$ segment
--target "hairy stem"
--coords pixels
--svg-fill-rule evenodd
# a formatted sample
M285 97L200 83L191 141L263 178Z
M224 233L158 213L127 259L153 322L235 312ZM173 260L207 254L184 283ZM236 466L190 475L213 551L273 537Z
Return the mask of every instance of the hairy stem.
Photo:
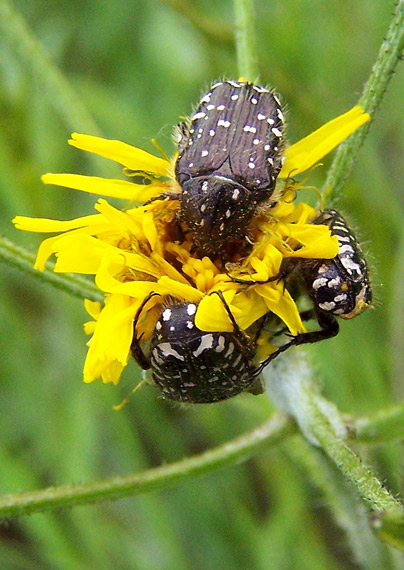
M56 508L90 504L97 502L108 501L174 486L188 479L193 478L220 468L246 460L258 450L265 446L274 445L278 443L295 431L295 423L289 418L282 415L277 415L269 421L249 433L221 446L197 456L191 457L176 463L155 468L142 473L123 477L117 477L100 482L75 485L67 485L0 497L0 518L6 518L17 515L34 513Z
M369 78L364 87L363 93L358 103L371 115L372 120L381 102L398 63L403 56L404 44L404 0L399 0L397 4L386 35L378 54ZM340 194L350 173L358 153L370 127L370 123L367 123L354 133L338 147L323 189L323 193L328 202L333 202Z

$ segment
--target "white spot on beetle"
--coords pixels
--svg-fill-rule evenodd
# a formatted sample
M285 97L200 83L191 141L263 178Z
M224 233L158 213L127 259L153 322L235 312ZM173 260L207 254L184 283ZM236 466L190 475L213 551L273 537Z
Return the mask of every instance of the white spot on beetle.
M336 277L336 278L330 280L327 285L329 288L333 288L340 285L341 281L341 279L340 277Z
M339 295L335 297L334 296L334 300L337 302L344 301L347 299L347 295L344 293Z
M323 287L327 285L327 279L323 277L322 277L315 279L312 285L312 286L314 290L318 290L321 287Z
M202 150L201 155L201 157L206 157L209 153L209 151L205 149L206 150Z
M278 128L274 127L271 130L274 135L278 137L282 137L282 133Z
M340 261L349 274L351 274L355 272L359 275L361 275L361 269L359 265L350 258L348 257L342 257Z
M229 347L224 356L226 358L232 354L234 350L235 346L233 342L230 342L229 345Z
M321 274L327 271L328 269L328 265L324 264L322 264L318 270L318 273Z
M229 128L231 123L227 120L219 119L218 123L216 124L219 126L223 126L225 128Z
M224 338L221 334L218 338L218 344L215 349L215 351L219 353L223 351L225 348L225 336Z
M343 314L345 310L342 308L338 309L337 309L332 312L335 314Z
M169 321L172 315L172 313L171 309L168 308L163 311L162 316L163 320L167 322L168 321Z
M225 109L225 105L223 104L221 104L217 106L217 110L220 111Z
M324 310L327 311L332 311L335 307L335 303L333 302L326 302L324 303L319 303L319 307Z
M269 92L266 88L255 85L252 85L252 88L259 93L264 93L264 92L268 93Z
M212 137L215 135L215 131L216 130L212 129L209 131L209 135Z
M339 251L339 255L341 255L349 253L354 256L355 252L352 246L348 244L344 244L346 245L340 246Z
M211 92L209 92L203 96L200 102L201 104L204 103L209 103L211 98Z
M203 351L211 349L213 346L213 335L209 333L209 334L202 335L200 339L200 344L198 348L194 351L192 352L193 356L198 357Z
M157 348L154 348L152 352L152 357L159 365L163 364L164 361L163 360L160 356Z
M235 188L234 188L233 192L232 197L233 200L237 200L239 196L240 192L239 189Z
M206 113L202 111L200 111L196 113L192 116L192 120L195 120L200 118L204 118L206 115Z
M236 367L237 367L240 362L242 358L242 354L239 354L239 355L233 363L233 366Z
M195 314L197 308L195 304L191 303L190 302L187 306L186 310L188 315L191 316Z
M164 356L172 356L178 360L183 361L185 360L183 356L178 353L172 346L170 343L161 343L157 347L163 355Z
M265 119L267 117L264 114L260 113L257 114L257 119L260 121Z

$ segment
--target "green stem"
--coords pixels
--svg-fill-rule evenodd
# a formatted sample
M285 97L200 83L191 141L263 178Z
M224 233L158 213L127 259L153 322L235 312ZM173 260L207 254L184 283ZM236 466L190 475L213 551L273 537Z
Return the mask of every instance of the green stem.
M256 43L254 23L255 23L254 0L234 0L235 24L235 38L237 57L238 70L239 76L248 81L253 82L257 80L258 72L256 50Z
M389 569L393 567L388 559L388 555L371 527L367 510L359 499L352 486L347 486L344 482L339 471L334 467L320 451L314 448L301 438L293 437L283 445L283 449L290 455L293 462L300 464L313 484L323 496L326 504L338 525L346 534L351 550L360 566L369 570Z
M0 236L0 258L8 264L17 268L35 278L39 279L52 285L57 289L62 290L82 299L88 299L101 302L103 301L103 297L97 287L87 279L79 276L70 274L62 275L53 272L55 264L51 262L47 262L45 270L41 271L34 269L35 255L5 238Z
M69 485L49 488L42 490L4 496L0 498L0 518L6 518L18 515L34 513L56 508L90 504L101 501L108 501L178 485L185 480L204 474L231 464L239 463L246 460L258 450L265 446L277 444L290 434L295 433L295 425L287 416L277 415L270 420L251 432L223 445L197 456L191 457L170 465L166 465L146 471L141 474L115 478L89 484Z
M72 131L78 130L96 135L101 135L100 130L82 102L63 75L59 70L45 49L32 32L23 18L8 0L0 0L0 28L3 36L8 42L12 49L25 61L27 70L35 76L38 82L42 87L41 91L44 97L48 98L50 103L56 107L61 117Z
M362 497L377 511L389 510L393 512L402 513L402 505L394 498L369 469L363 464L361 460L346 444L347 432L346 426L340 413L334 404L322 397L318 392L312 377L312 373L302 350L294 348L291 354L281 355L273 364L271 371L271 379L267 381L267 391L271 399L281 411L291 414L295 419L306 438L313 444L322 448L329 457L337 466L345 477L352 482Z
M361 441L375 443L396 441L404 439L404 401L398 404L379 411L369 416L358 418L352 418L347 420L347 424L352 426L352 430L353 436Z
M404 43L404 0L398 0L397 5L385 38L381 46L370 76L364 88L363 93L358 103L370 114L372 119L381 102L399 61L403 57ZM328 202L335 200L340 194L349 175L361 146L367 134L370 125L367 123L352 135L338 147L327 177L323 190Z

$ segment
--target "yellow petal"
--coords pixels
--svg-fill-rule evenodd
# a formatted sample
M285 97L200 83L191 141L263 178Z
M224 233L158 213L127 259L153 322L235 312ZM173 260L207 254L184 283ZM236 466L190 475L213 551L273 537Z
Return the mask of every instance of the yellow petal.
M285 251L284 254L285 257L293 257L315 259L333 259L338 253L339 249L339 245L337 236L330 236L324 235L307 245L293 252Z
M99 199L94 208L98 211L110 222L117 233L123 236L128 232L136 236L139 232L141 226L134 216L115 208L104 199Z
M139 305L127 297L120 295L112 295L107 298L106 303L98 318L94 333L89 343L89 348L84 368L84 382L90 382L103 375L109 381L117 382L119 378L116 373L111 375L113 369L122 371L123 367L127 364L130 354L130 347L133 335L133 319Z
M300 202L296 207L295 205L294 211L289 213L288 215L283 216L282 221L284 223L292 223L305 224L308 220L312 221L316 216L316 211L314 208L303 202Z
M370 115L364 112L360 106L355 106L349 111L330 121L309 135L299 141L285 150L285 161L279 176L281 178L286 178L290 176L294 176L308 169L319 161L358 128L370 120Z
M150 259L158 266L160 271L159 276L166 276L173 280L183 284L189 286L189 282L187 280L180 272L175 269L175 267L168 262L160 255L156 252L152 252Z
M61 174L47 173L40 178L44 184L50 184L69 188L89 193L133 201L145 201L166 191L168 187L164 182L159 183L155 181L149 185L137 184L125 180L113 179L106 179L99 177L74 174Z
M159 283L148 281L129 281L124 283L120 283L111 277L108 283L104 276L103 280L96 279L97 286L103 291L126 296L139 300L143 300L149 293L157 293L163 296L171 295L171 291Z
M232 332L234 328L223 303L219 296L215 294L211 294L203 297L198 306L198 307L195 319L195 324L200 330L212 332ZM223 292L223 296L230 307L235 294L235 290ZM236 318L237 318L237 315L232 315ZM236 309L235 313L239 312Z
M121 363L116 361L112 361L109 366L107 366L101 376L103 383L109 383L118 384L121 375L123 371L124 367Z
M87 335L91 335L94 333L96 325L96 321L89 321L83 324L84 333Z
M54 271L86 274L96 274L104 256L108 256L110 261L114 263L114 270L116 274L123 269L125 262L125 252L120 253L119 249L102 242L94 237L83 234L69 234L61 236L55 240L52 249L56 255L57 259ZM41 246L45 243L44 241Z
M273 312L275 314L285 323L292 335L295 335L300 332L305 332L305 328L302 322L296 305L288 291L283 289L283 284L278 284L270 283L263 285L257 285L255 290L263 299L269 311Z
M239 326L244 330L245 330L268 312L267 306L262 298L256 293L255 289L256 288L237 293L231 303L231 309Z
M87 274L97 274L102 260L107 257L113 266L111 272L115 275L121 271L125 266L136 271L148 274L156 278L160 276L160 271L150 262L148 257L138 254L131 253L103 242L100 240L82 233L72 233L74 232L46 240L40 246L35 267L41 269L46 259L52 253L56 253L57 259L54 272L67 272Z
M40 245L38 249L36 260L34 266L34 268L40 271L44 271L46 262L49 258L54 252L54 247L57 242L60 238L60 236L56 236L51 238L45 239Z
M82 150L88 151L115 161L130 169L130 170L151 173L158 177L162 176L164 177L169 176L170 162L164 159L155 156L143 150L117 140L112 140L84 134L72 133L72 139L68 141L70 145Z
M44 233L63 232L78 228L99 224L105 224L105 219L98 214L78 218L71 220L63 221L41 218L33 218L21 216L16 216L12 221L17 229L39 233Z
M149 243L152 250L155 250L158 245L158 235L153 215L149 214L144 214L142 221L142 226L144 234ZM159 249L161 250L161 246Z
M184 284L172 279L167 276L163 276L158 280L158 284L162 286L174 296L184 300L192 302L197 303L203 298L203 293L197 289L189 285Z
M90 316L95 320L97 320L99 315L101 311L101 304L98 302L94 302L88 299L85 299L84 302L85 309Z

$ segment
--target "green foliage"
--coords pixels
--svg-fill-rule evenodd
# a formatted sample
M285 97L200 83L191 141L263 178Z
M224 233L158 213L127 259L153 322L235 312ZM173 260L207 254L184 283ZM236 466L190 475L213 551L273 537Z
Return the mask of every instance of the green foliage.
M2 235L34 252L41 238L15 230L9 222L16 214L67 219L92 213L93 197L39 183L44 171L115 175L118 171L104 161L95 161L65 144L72 130L96 134L90 125L103 134L154 151L150 139L155 137L168 154L172 153L171 131L179 116L188 114L204 88L218 77L237 77L236 55L230 39L233 27L232 2L123 0L113 2L32 0L14 3L36 43L26 52L20 38L0 34L0 214ZM169 490L107 503L14 518L0 526L0 558L2 569L81 570L216 569L299 570L404 568L401 558L375 543L370 530L359 527L366 521L365 509L326 458L296 436L278 447L262 450L244 464L229 466ZM86 347L81 323L88 318L80 301L2 263L0 337L2 393L0 404L0 494L33 490L64 483L85 483L118 475L124 476L200 453L255 428L272 414L267 398L244 395L222 404L181 409L160 401L152 388L144 387L120 413L112 410L139 380L139 370L131 363L118 387L81 383ZM402 182L404 178L403 75L400 67L370 130L338 205L356 223L374 265L375 308L352 322L342 323L339 337L309 348L325 394L341 411L355 417L370 414L399 401L403 397L404 286L404 248ZM389 24L394 4L379 0L271 2L256 1L258 60L261 80L275 86L288 106L288 137L292 142L356 104ZM374 438L365 420L357 426L367 443L357 443L356 450L396 495L402 493L400 428L402 412L394 414L394 437L389 437L389 418L379 417L382 437ZM58 94L68 86L79 102L70 108ZM320 187L324 183L329 159L310 179ZM48 67L43 68L42 47L52 57ZM2 16L8 6L0 2Z

